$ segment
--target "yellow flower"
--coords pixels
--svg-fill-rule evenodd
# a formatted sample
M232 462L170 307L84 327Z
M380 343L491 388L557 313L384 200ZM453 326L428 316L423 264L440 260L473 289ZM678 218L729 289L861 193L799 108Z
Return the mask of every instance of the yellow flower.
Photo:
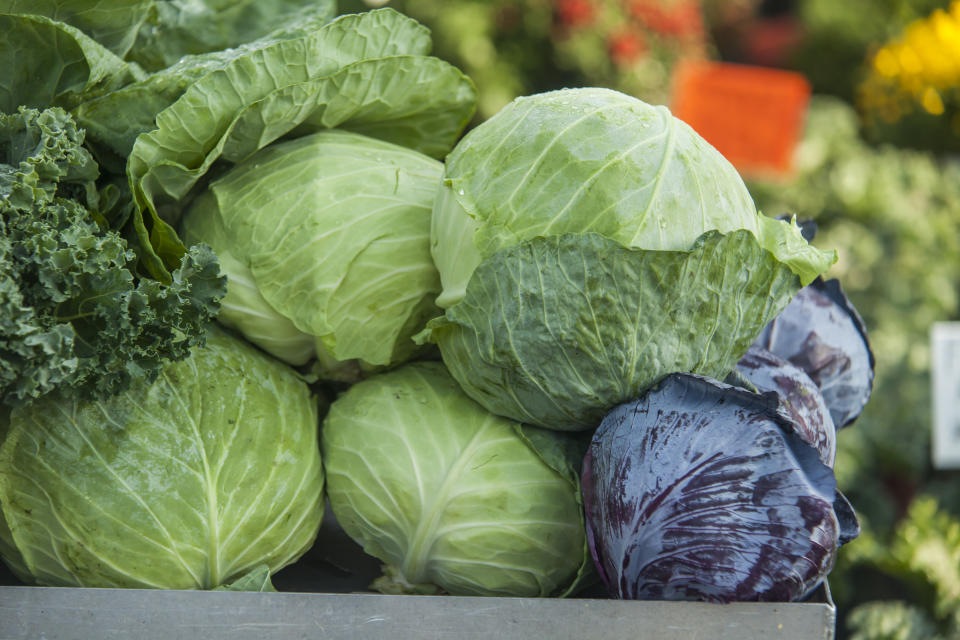
M932 116L945 113L945 99L960 87L960 0L954 0L948 10L938 9L927 17L910 23L901 36L886 43L872 55L868 75L858 90L860 106L868 113L893 123L907 112L911 103L916 104Z

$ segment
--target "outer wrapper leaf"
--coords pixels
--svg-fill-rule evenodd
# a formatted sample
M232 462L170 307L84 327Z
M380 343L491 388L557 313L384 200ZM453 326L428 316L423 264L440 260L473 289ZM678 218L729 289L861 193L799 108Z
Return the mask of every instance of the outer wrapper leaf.
M404 146L438 159L446 155L474 113L476 92L472 82L458 70L442 60L424 56L398 56L358 61L329 76L283 88L244 109L237 117L224 143L223 158L233 161L240 161L272 141L291 131L297 135L337 127Z
M41 15L75 27L121 58L125 57L132 46L141 28L156 0L112 0L105 2L98 0L0 0L0 12Z
M765 324L787 304L800 287L799 278L760 245L748 230L728 234L707 233L688 251L650 251L629 249L597 234L569 234L530 240L495 254L476 269L462 301L428 324L431 339L439 345L445 363L468 395L494 413L550 429L579 430L594 428L609 408L636 396L670 372L685 371L723 378L733 367Z
M77 121L87 130L89 138L108 147L125 158L129 156L137 136L155 129L157 115L176 101L190 87L206 76L258 51L273 47L282 40L305 39L316 33L331 17L329 3L315 3L295 13L295 25L286 25L257 39L239 40L209 53L178 56L167 66L141 80L79 105L72 112ZM201 9L201 3L192 3L193 8ZM170 7L174 3L164 2L161 6ZM258 2L261 7L270 3ZM163 13L170 9L157 9Z
M428 31L416 22L388 9L364 14L344 16L307 36L277 42L263 48L257 48L205 76L193 85L171 106L157 115L155 131L138 137L129 159L128 174L135 197L141 208L155 213L155 199L162 197L180 199L219 156L227 133L236 117L244 108L283 87L333 73L346 64L363 59L402 54L423 55L430 47Z
M248 573L228 584L215 587L213 591L237 591L260 592L276 592L276 588L274 587L270 578L271 572L269 565L259 565Z
M168 365L154 384L141 384L104 402L77 402L59 398L12 411L9 432L0 449L0 520L6 521L6 535L0 526L1 550L13 569L29 582L59 586L205 589L228 583L265 563L273 572L295 560L314 542L323 511L323 480L317 441L317 406L305 383L290 369L235 338L216 331L188 360Z
M17 71L5 73L0 80L0 112L13 114L21 105L40 109L55 106L70 108L83 101L119 88L139 78L142 73L76 28L43 16L0 13L0 68Z
M387 592L481 595L544 596L567 592L583 572L587 559L579 495L567 472L578 463L564 457L569 451L563 444L545 445L546 439L563 440L567 435L540 431L531 435L511 421L490 414L465 396L440 362L414 363L354 385L334 402L322 428L322 445L331 506L342 528L370 554L386 562L385 573L373 586Z
M779 412L775 394L758 395L699 376L673 374L641 399L615 408L598 427L584 463L583 482L590 542L597 565L612 597L628 599L670 599L715 601L792 601L805 595L823 579L832 568L839 543L840 525L833 506L837 489L832 471L819 460L817 452L792 433L792 428Z
M158 70L173 65L184 56L226 49L252 41L278 29L296 29L307 23L319 25L329 21L336 13L336 0L178 0L151 2L153 8L139 32L129 58L139 63L148 70Z

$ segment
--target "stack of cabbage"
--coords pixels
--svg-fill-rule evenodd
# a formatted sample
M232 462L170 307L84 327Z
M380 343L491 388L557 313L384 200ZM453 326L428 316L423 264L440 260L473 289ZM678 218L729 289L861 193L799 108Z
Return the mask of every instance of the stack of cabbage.
M23 581L52 585L181 588L267 588L269 575L299 557L315 540L323 511L323 479L318 439L318 398L306 382L317 376L293 368L221 329L204 328L224 295L212 244L228 281L220 319L287 361L299 365L317 355L317 371L323 378L348 378L409 358L418 348L409 338L434 314L439 281L429 257L429 215L442 163L474 111L476 93L469 79L448 64L426 55L431 45L427 29L389 9L332 19L334 2L197 3L71 1L27 2L1 0L0 5L0 62L17 72L0 81L0 127L0 390L6 403L0 414L0 555ZM183 242L175 227L189 208Z
M0 554L24 580L52 584L210 588L240 580L236 588L264 588L269 575L298 557L317 535L325 490L341 527L385 566L374 586L384 592L546 596L573 593L606 561L598 516L597 473L581 493L581 466L590 435L614 406L637 399L675 371L721 379L732 371L757 336L834 258L809 246L797 225L760 216L734 168L670 112L606 89L567 90L521 98L454 145L473 111L476 92L462 73L427 55L426 30L389 9L337 19L293 22L238 48L186 57L147 76L100 83L90 95L71 95L69 107L102 157L124 161L142 270L162 277L190 242L212 246L228 281L218 320L245 339L211 328L206 347L119 395L96 401L63 397L13 410L0 433ZM5 16L75 38L94 81L93 41L48 18ZM307 383L341 389L323 422L317 447L317 411ZM810 531L841 539L830 485L821 472L824 526ZM805 592L830 568L832 550L800 588ZM592 470L603 469L601 453L591 454Z
M388 592L544 595L572 593L590 579L595 565L613 597L660 597L717 600L792 600L807 595L830 572L839 546L857 535L856 517L836 488L832 468L836 428L823 401L808 409L795 399L821 397L808 378L798 395L739 378L749 391L722 383L761 332L835 258L810 246L796 224L760 216L737 173L716 151L667 111L606 89L574 89L520 98L468 134L448 156L432 210L431 252L443 286L436 303L444 309L415 339L438 344L444 364L414 363L356 384L335 401L323 425L322 442L331 506L346 531L386 565L375 587ZM637 419L633 402L654 403L665 424ZM666 386L678 372L697 381L690 393ZM592 440L582 476L579 467L590 436ZM673 422L696 426L672 433Z

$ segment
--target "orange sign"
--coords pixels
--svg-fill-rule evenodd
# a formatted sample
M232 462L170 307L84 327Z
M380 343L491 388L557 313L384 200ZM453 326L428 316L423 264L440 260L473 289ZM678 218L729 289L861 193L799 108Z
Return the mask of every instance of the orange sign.
M671 110L674 115L686 122L725 156L742 173L754 174L787 173L791 170L793 153L803 128L811 91L809 83L801 74L771 68L701 61L689 61L678 65L675 77Z

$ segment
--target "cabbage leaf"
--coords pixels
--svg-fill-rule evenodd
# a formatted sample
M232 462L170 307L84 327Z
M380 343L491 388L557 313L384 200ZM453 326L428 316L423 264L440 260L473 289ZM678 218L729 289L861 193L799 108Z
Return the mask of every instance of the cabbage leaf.
M576 587L589 566L577 472L583 450L565 441L571 436L520 425L489 413L465 396L440 362L413 363L356 384L334 402L322 428L322 445L331 507L343 529L369 553L385 562L384 573L372 586L386 593L449 593L457 595L545 596L566 594Z
M59 397L12 411L0 455L0 553L22 580L32 583L59 586L208 589L232 582L264 564L273 572L294 561L311 546L318 531L323 509L323 479L317 439L317 404L305 383L289 368L221 330L210 333L204 348L196 349L188 359L166 365L155 383L140 382L125 392L102 401L83 401Z
M153 71L172 66L185 56L231 48L283 30L298 30L307 25L327 23L336 13L336 0L151 0L151 10L147 13L127 58L139 63L146 69Z
M480 264L470 281L464 299L428 324L431 339L439 345L445 362L466 393L492 411L518 421L554 429L579 430L595 428L609 408L637 396L669 372L688 371L721 378L730 371L761 329L785 307L799 288L799 278L769 252L763 249L748 230L723 234L713 231L703 235L689 251L633 250L595 233L565 234L529 240L500 251Z
M112 0L108 3L97 0L0 0L0 13L21 14L30 14L47 17L69 25L78 29L120 58L125 58L132 46L151 9L156 5L156 0ZM161 4L173 4L168 1Z
M6 14L0 7L0 67L14 72L5 73L0 79L0 113L11 113L24 106L42 109L51 106L60 106L68 109L84 101L117 89L144 76L142 70L129 64L77 28L44 16Z
M206 76L258 51L276 46L280 41L307 38L329 21L329 8L321 4L313 8L310 13L300 12L295 27L287 25L256 40L238 42L236 47L199 54L181 56L169 66L152 73L145 78L102 96L86 101L75 108L72 113L79 123L87 129L89 138L108 147L123 157L129 156L138 135L152 131L157 127L156 118L159 113L175 102L192 85Z

